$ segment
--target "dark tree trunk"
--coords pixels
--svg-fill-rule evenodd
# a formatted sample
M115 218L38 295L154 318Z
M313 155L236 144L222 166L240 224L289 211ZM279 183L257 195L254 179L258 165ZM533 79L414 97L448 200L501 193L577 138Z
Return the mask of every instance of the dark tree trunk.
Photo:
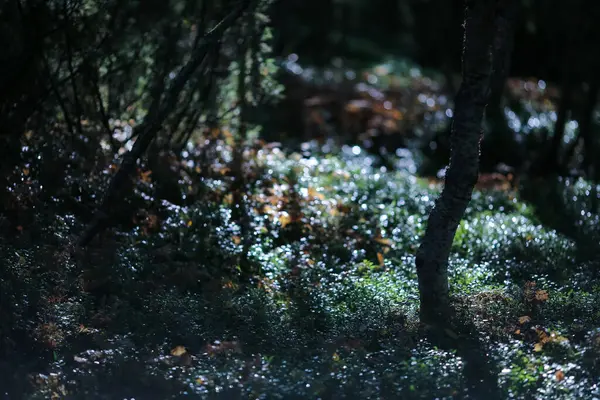
M594 160L594 150L595 144L593 138L593 115L598 99L598 93L600 89L598 80L594 80L589 87L582 114L579 127L579 134L576 140L574 140L568 149L564 161L568 166L575 152L575 148L582 142L584 146L583 151L583 158L581 166L583 171L591 178L590 168L593 166Z
M511 1L498 2L494 0L467 0L465 11L465 28L462 67L462 81L455 103L455 114L451 130L451 160L447 171L444 189L429 217L427 228L416 257L416 262L421 304L420 314L422 323L436 327L444 327L450 318L449 284L447 267L450 250L457 228L470 200L474 186L478 178L481 126L486 105L489 100L492 74L492 58L493 48L501 54L503 49L508 48L510 40L509 30L496 30L497 20L505 15ZM500 47L494 43L501 43Z
M541 169L551 173L556 173L561 165L560 154L561 146L564 136L565 130L565 126L567 122L569 112L571 108L572 92L573 86L568 71L565 71L566 76L564 78L561 90L561 96L558 107L557 118L554 129L554 133L547 153L545 158L542 158L542 165L537 166Z
M513 131L509 128L502 102L506 87L506 81L510 68L515 32L515 20L517 19L518 3L513 1L508 3L505 7L505 11L497 15L492 65L491 90L490 99L486 111L486 118L488 130L488 134L484 140L482 146L483 159L489 163L480 167L487 168L495 167L500 162L504 162L512 166L520 166L523 162L524 155L520 151L516 151L520 146L516 141Z
M509 2L504 13L499 14L496 19L496 31L494 40L493 67L493 74L491 80L491 93L488 107L486 112L490 121L498 123L505 124L505 119L501 103L505 87L511 59L510 54L512 54L514 40L514 20L515 22L518 7L516 2Z
M556 40L564 40L563 51L558 53L563 59L562 70L560 99L558 104L557 119L554 128L554 133L550 142L546 147L545 151L539 159L538 163L533 170L534 174L543 175L563 173L562 169L568 160L562 160L563 153L561 152L564 136L566 124L573 106L575 86L579 83L578 76L581 71L582 54L579 34L577 24L577 14L575 6L569 6L562 11L565 13L564 23L565 27L565 33L559 32L560 37ZM580 6L579 2L575 3Z

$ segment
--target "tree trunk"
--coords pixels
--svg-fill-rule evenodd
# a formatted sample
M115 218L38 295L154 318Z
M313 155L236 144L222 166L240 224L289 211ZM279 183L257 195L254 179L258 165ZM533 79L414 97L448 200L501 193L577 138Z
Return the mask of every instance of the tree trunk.
M546 157L542 159L542 165L539 165L538 168L544 169L548 172L553 173L557 172L562 163L560 159L560 151L561 149L565 131L565 126L567 122L569 113L571 109L572 92L573 88L569 72L565 70L565 75L561 90L561 96L557 114L557 118L554 129L554 133Z
M593 115L598 99L598 93L600 89L599 82L596 80L590 84L581 117L579 121L579 133L577 138L570 145L565 155L564 163L567 165L571 162L577 148L582 142L585 147L583 148L584 156L581 166L582 170L587 174L589 173L588 169L592 166L594 159L594 144L592 136L593 120Z
M497 16L496 21L496 32L494 40L493 67L493 74L491 78L491 91L489 103L486 113L490 122L498 124L494 128L498 126L505 126L506 122L501 102L505 90L506 80L510 66L510 54L512 53L514 40L514 22L516 17L518 6L516 2L511 2L506 8L506 13Z
M420 314L422 323L436 327L443 327L451 319L450 307L448 273L447 269L448 259L454 236L468 204L479 173L479 156L482 121L486 105L489 100L492 72L492 56L493 48L501 54L510 42L510 29L497 30L498 19L505 17L513 1L479 0L467 0L465 10L465 26L462 67L462 82L455 103L455 114L451 130L451 157L443 191L429 217L427 228L416 257L416 263L421 304ZM494 42L502 43L502 46L494 46Z

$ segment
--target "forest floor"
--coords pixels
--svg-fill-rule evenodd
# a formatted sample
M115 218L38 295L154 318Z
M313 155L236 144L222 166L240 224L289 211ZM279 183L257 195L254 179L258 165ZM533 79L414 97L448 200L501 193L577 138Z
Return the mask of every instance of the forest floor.
M86 399L251 398L384 398L425 399L477 398L478 363L456 350L438 348L426 340L418 321L418 295L414 257L429 212L440 190L439 180L416 177L416 162L408 151L389 155L384 163L360 147L309 142L298 152L288 152L275 145L259 145L246 151L243 190L237 189L228 163L231 153L227 138L216 142L209 164L191 147L180 163L178 190L186 195L179 206L156 194L162 189L158 173L141 164L132 192L123 200L121 222L83 249L73 249L72 243L89 218L89 207L115 171L113 165L97 163L82 177L85 163L70 159L63 165L68 174L60 191L47 194L40 183L52 178L44 168L35 168L36 151L24 149L23 162L11 177L12 192L4 207L16 212L2 216L0 284L0 392L8 399L82 398ZM506 178L482 179L456 235L449 266L452 296L456 310L481 346L486 369L499 398L580 399L600 398L600 222L598 188L583 180L561 179L512 183Z

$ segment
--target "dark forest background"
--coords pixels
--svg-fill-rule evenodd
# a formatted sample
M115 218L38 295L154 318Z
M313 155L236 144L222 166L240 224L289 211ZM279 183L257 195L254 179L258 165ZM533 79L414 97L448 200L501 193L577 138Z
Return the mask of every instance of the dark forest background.
M600 113L597 106L600 80L600 1L571 0L4 0L0 2L0 395L7 399L329 398L523 398L591 399L600 397L600 184ZM483 120L480 167L457 195L467 207L451 220L447 262L431 266L443 277L444 301L453 305L453 321L440 321L437 342L419 312L424 289L415 265L431 211L442 190L451 149L453 117L482 86L464 82L465 12L482 6L506 11L502 43L494 42L489 72L491 93ZM474 112L471 127L481 124Z

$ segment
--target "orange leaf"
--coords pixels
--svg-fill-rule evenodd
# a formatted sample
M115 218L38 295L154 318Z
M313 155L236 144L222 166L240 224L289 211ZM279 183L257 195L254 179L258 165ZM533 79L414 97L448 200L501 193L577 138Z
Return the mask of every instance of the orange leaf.
M282 212L279 217L278 219L282 226L283 227L287 226L288 224L292 222L292 219L288 212Z
M392 243L393 243L391 239L387 238L383 238L380 237L376 238L375 237L374 241L385 246L391 247Z
M380 266L383 267L384 267L384 257L382 253L377 253L377 258Z
M233 236L232 238L235 244L238 245L241 243L241 238L238 236Z
M555 373L555 379L558 381L562 381L565 377L565 375L563 371L559 370Z
M550 340L550 339L546 332L541 329L537 329L537 332L540 343L544 344L549 342Z
M217 172L222 175L226 175L231 172L231 169L228 167L224 167L217 169Z
M152 171L150 170L143 172L140 175L141 180L144 182L150 182L150 176L152 173Z
M536 290L535 296L536 300L541 301L547 301L549 297L548 292L545 290L538 290L537 292Z
M311 187L309 187L307 191L309 196L309 197L321 199L321 200L324 199L324 195L318 192L315 188Z

